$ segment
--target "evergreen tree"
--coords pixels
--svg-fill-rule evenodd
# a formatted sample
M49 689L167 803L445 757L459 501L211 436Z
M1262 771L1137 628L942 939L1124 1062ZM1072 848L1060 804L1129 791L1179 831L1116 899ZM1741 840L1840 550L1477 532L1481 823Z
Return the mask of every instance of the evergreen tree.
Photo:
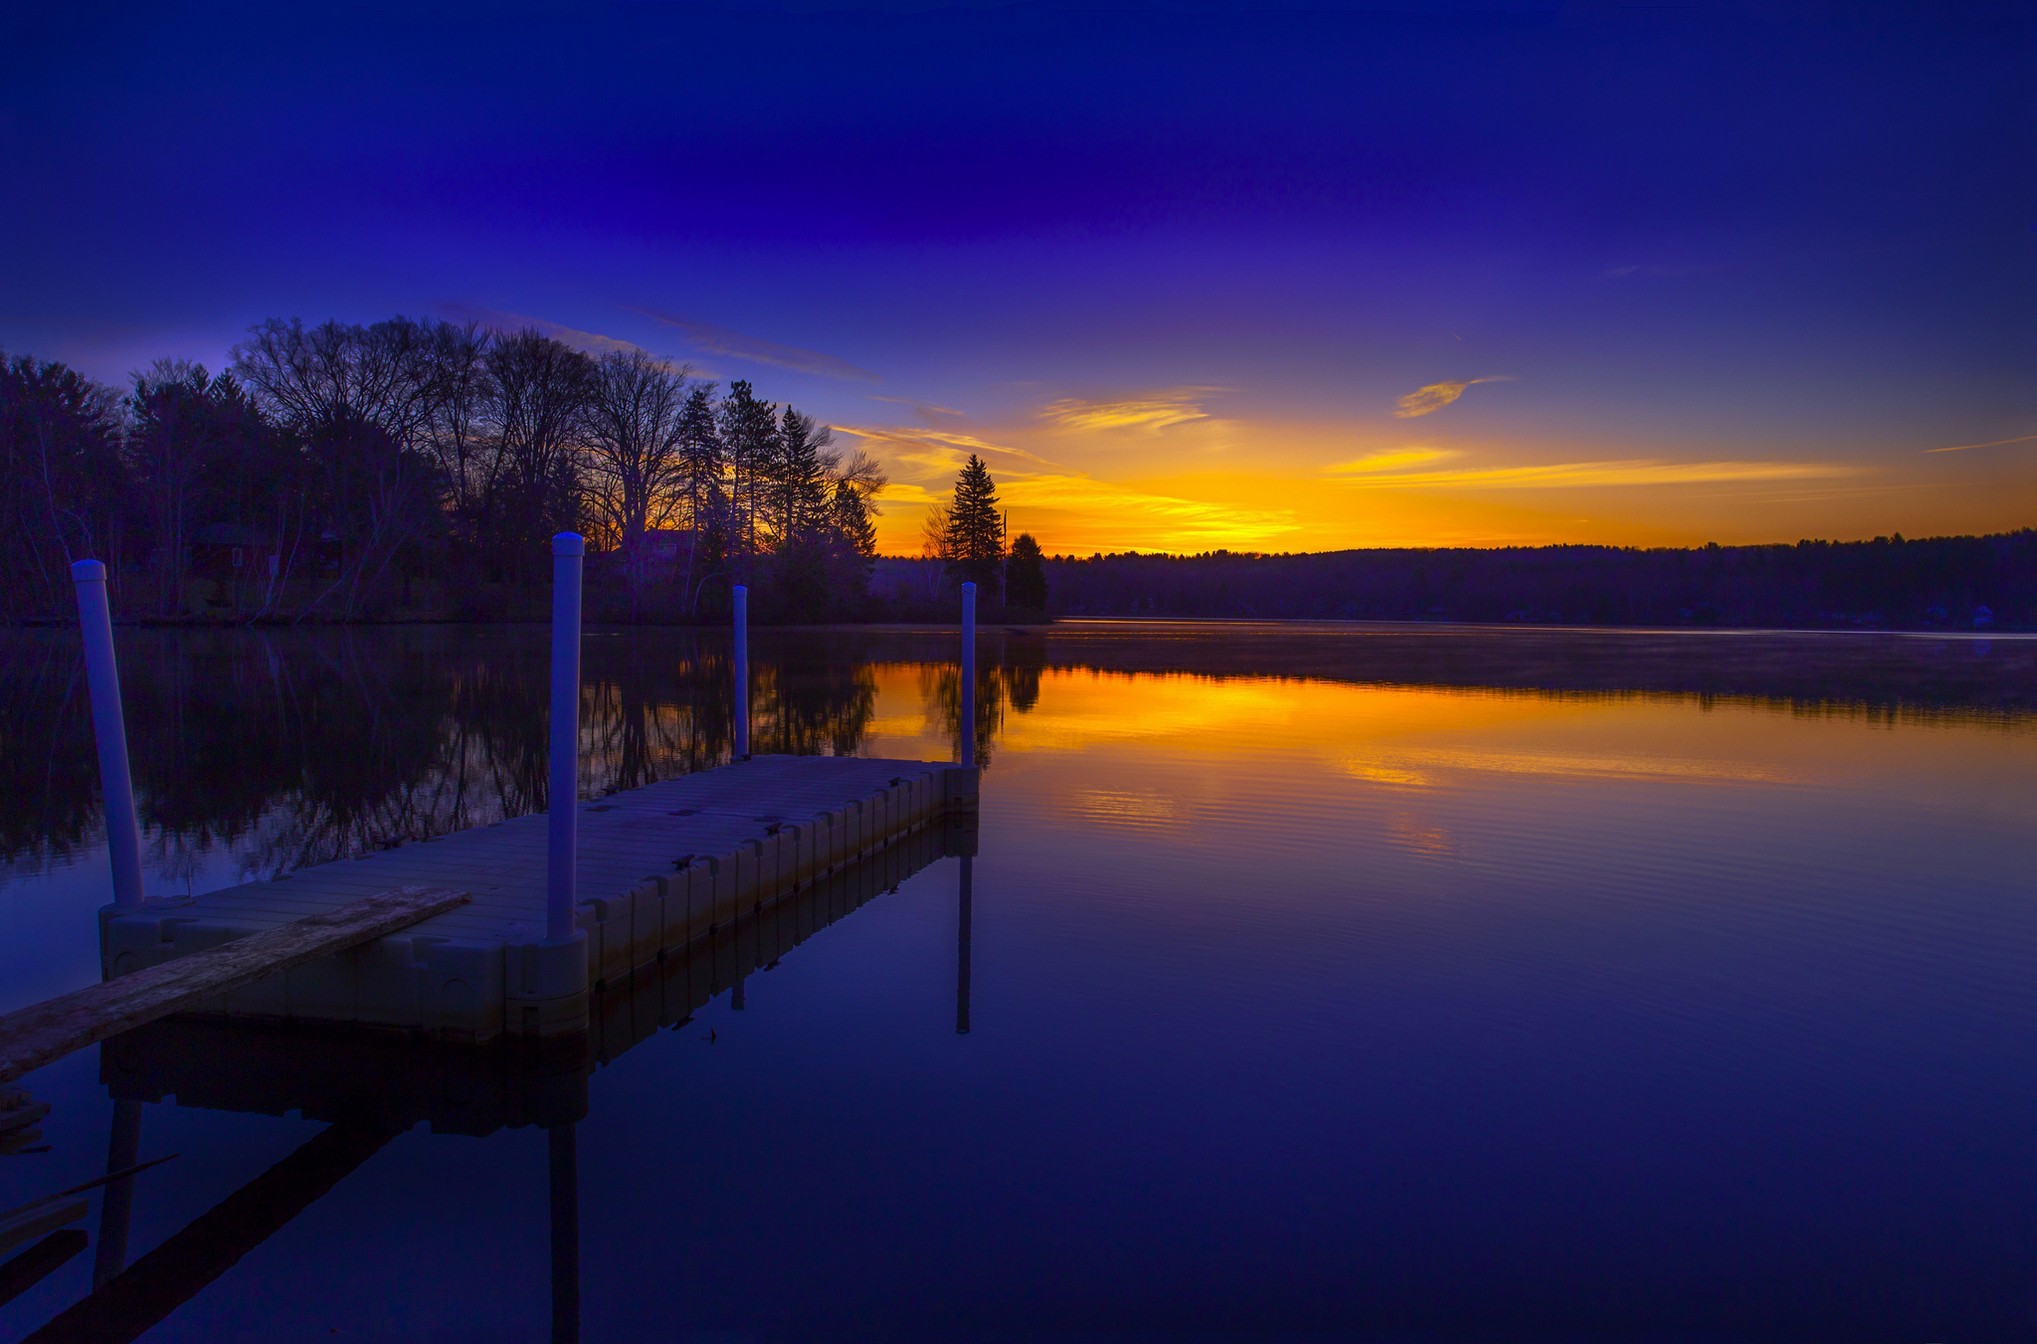
M759 549L758 521L761 489L771 476L778 445L778 428L774 405L757 398L747 380L733 380L720 408L719 429L724 458L729 469L732 548L739 573L748 573L748 561Z
M943 554L949 572L962 580L975 582L992 600L996 600L996 582L1003 557L1002 521L994 484L983 462L972 453L959 476L949 509Z
M1041 550L1035 539L1028 533L1022 533L1012 541L1006 572L1006 600L1008 605L1030 611L1044 611L1047 605L1048 591Z
M816 538L828 520L828 469L833 459L830 430L788 406L782 415L777 434L768 490L766 529L769 541L778 548L805 543Z
M684 580L688 597L688 610L692 609L699 579L726 560L730 522L727 505L725 454L719 427L712 383L694 383L680 412L681 489L685 496L690 537Z
M877 554L876 533L869 506L862 494L849 481L837 481L831 505L833 527L845 543L849 552L861 560L866 575Z

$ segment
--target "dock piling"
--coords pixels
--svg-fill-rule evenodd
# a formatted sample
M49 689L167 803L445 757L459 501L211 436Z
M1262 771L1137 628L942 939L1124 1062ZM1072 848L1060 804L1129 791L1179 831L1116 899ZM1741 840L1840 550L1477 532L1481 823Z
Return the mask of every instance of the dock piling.
M961 587L962 605L961 696L960 700L961 738L960 764L967 769L975 765L976 602L977 584L966 581Z
M747 589L745 585L735 585L732 590L733 604L733 689L734 723L733 755L736 760L744 759L750 756L748 655L747 644Z
M580 1337L580 1251L576 1137L574 1124L570 1122L548 1130L552 1311L552 1344L578 1344Z
M130 1174L108 1182L101 1196L100 1233L93 1274L93 1289L101 1288L125 1268L131 1220L134 1176ZM138 1164L142 1113L140 1100L115 1099L109 1138L107 1168L109 1174L130 1170Z
M93 723L100 768L115 907L136 909L142 904L139 828L129 763L104 564L96 559L77 560L71 567L79 608Z
M548 840L547 937L557 943L574 935L577 829L582 567L585 547L581 535L564 531L553 538L554 574L548 799Z
M970 1032L971 986L972 898L973 858L966 854L959 858L958 943L956 1013L956 1034L966 1035Z

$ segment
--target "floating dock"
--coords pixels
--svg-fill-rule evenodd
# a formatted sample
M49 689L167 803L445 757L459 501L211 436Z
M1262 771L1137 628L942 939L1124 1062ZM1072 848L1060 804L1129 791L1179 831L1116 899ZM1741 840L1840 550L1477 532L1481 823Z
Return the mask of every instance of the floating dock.
M505 1128L568 1126L587 1116L593 1074L636 1046L689 1021L715 997L742 1009L746 995L761 992L757 980L805 943L944 858L973 851L974 828L966 816L912 832L879 852L716 928L623 981L589 989L589 1021L582 1033L539 1041L504 1038L485 1048L413 1042L396 1033L183 1014L140 1027L107 1043L99 1052L100 1078L115 1101L338 1121L366 1121L394 1131L425 1123L433 1132L481 1137ZM958 1011L969 986L958 983Z
M663 978L637 974L804 890L832 874L924 832L974 832L978 772L968 766L847 757L758 756L687 776L578 803L573 935L547 937L548 815L537 814L198 896L105 907L101 915L102 970L108 980L331 911L396 888L422 886L463 890L471 901L356 947L307 962L197 1005L195 1012L227 1018L355 1024L393 1029L439 1041L479 1044L504 1036L563 1037L598 1029L597 1004L620 1005L607 991L634 984L632 999ZM641 1007L652 1020L673 1015L663 1003Z

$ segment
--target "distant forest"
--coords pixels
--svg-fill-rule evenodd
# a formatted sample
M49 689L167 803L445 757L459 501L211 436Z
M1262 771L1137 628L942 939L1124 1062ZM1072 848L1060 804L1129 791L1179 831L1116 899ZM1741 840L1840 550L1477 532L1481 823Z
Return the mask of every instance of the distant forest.
M1862 542L1661 549L1561 546L1533 548L1360 550L1298 555L1215 553L1183 557L1131 554L1049 558L1045 566L1050 611L1060 615L1287 619L1291 618L1560 624L1796 628L2037 629L2037 529L1998 535L1907 540L1899 535Z
M631 346L589 355L545 334L399 317L369 325L269 320L252 329L221 373L184 361L160 361L116 390L59 363L0 355L0 620L63 619L74 610L67 563L88 556L108 562L116 607L124 616L224 620L495 618L539 613L550 592L549 537L563 530L590 538L589 613L595 618L687 621L726 613L729 586L746 582L763 619L816 620L862 615L876 542L870 514L886 480L872 458L835 448L827 427L760 398L746 381L720 388Z

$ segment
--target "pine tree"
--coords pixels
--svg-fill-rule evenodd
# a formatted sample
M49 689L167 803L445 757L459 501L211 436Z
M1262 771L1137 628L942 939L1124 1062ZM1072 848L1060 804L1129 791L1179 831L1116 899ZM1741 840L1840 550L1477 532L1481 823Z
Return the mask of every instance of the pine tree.
M730 504L733 517L732 544L740 572L747 573L747 560L758 551L759 490L771 476L779 432L773 404L757 399L748 381L733 380L721 406L719 428L724 457L730 469Z
M812 540L825 524L828 507L828 468L834 456L830 449L832 431L788 406L780 419L769 486L766 527L769 541L779 548Z
M1047 605L1048 591L1041 550L1036 540L1029 533L1022 533L1012 541L1006 572L1006 600L1008 605L1030 611L1044 611Z
M830 509L833 527L848 553L858 558L866 578L877 553L876 533L869 506L859 491L848 481L837 481Z
M950 573L977 584L995 601L996 582L1003 557L1002 521L994 485L986 466L972 453L958 478L948 517L943 555Z

